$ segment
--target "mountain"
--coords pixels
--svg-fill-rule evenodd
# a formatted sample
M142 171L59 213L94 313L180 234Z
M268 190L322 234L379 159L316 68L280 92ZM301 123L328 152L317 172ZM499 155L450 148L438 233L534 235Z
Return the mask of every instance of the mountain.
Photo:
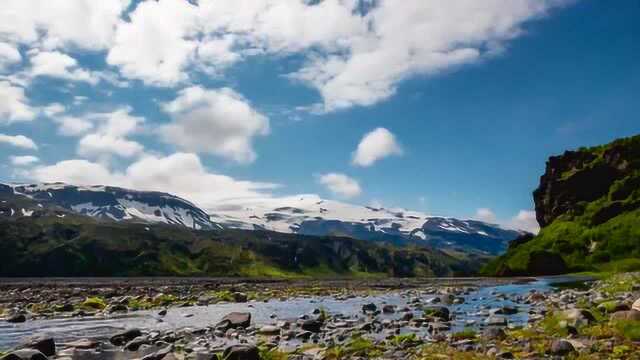
M12 206L4 202L0 208L0 216L37 216L45 211L54 211L62 210L103 220L119 222L159 223L184 226L195 230L228 229L263 230L302 235L346 237L402 245L428 246L452 252L473 253L485 256L493 256L505 251L509 242L523 233L479 221L430 216L414 211L359 206L331 200L324 200L315 195L308 195L260 200L250 199L243 203L221 203L217 210L210 215L187 200L165 193L130 190L111 186L81 186L59 183L44 183L40 184L0 184L0 195L18 202ZM24 203L25 198L31 200L29 204Z
M295 234L323 236L342 236L365 240L389 242L400 245L408 244L427 245L437 248L464 251L473 251L493 255L499 254L505 251L510 241L523 234L522 232L504 229L497 225L474 220L460 220L452 218L429 216L423 213L401 209L388 209L380 207L359 206L336 201L322 199L315 195L303 195L276 199L253 200L224 205L210 215L212 220L228 228L253 229L261 229Z
M469 275L476 272L483 260L472 255L460 259L435 249L411 246L402 247L347 238L306 236L265 231L217 229L209 230L197 230L184 226L168 225L169 219L153 223L126 218L117 222L108 215L93 217L98 212L91 210L84 214L38 199L32 195L41 191L32 187L31 197L15 193L15 189L26 191L21 187L0 185L0 276L191 276L293 277L380 276L408 277L415 276L454 276ZM86 190L66 187L69 192ZM52 193L51 198L58 198L51 187L47 186ZM109 190L105 194L114 194Z
M116 221L156 223L162 223L172 225L179 225L198 230L221 228L218 224L211 222L207 213L188 201L173 195L157 192L138 191L108 186L78 186L59 183L45 183L41 184L0 184L0 196L10 197L14 199L24 197L33 201L36 205L33 209L17 206L12 208L5 203L4 216L26 216L52 208L60 208L80 214L99 219Z
M562 155L549 158L538 188L533 193L537 219L542 228L538 236L518 239L512 243L506 254L487 265L483 272L488 274L509 275L530 274L534 275L575 271L596 270L614 271L640 269L640 135L617 140L609 144L566 152Z

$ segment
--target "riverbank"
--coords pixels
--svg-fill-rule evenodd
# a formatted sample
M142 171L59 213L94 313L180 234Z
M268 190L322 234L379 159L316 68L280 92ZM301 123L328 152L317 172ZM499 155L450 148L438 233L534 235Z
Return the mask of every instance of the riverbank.
M611 358L632 359L640 349L640 309L636 301L640 296L639 275L626 274L588 283L576 278L544 279L533 281L502 279L442 279L326 280L309 283L284 281L231 283L221 279L176 279L174 283L167 279L130 279L124 284L114 279L103 279L76 289L79 279L48 279L25 288L25 284L0 282L3 292L31 294L41 291L43 302L51 296L63 296L65 285L70 293L86 291L97 308L79 314L77 309L50 314L19 312L20 304L29 311L38 306L20 302L4 310L4 317L24 315L24 322L0 322L0 335L5 351L21 346L29 337L41 334L41 339L22 346L36 348L50 358L103 359L211 359L214 355L227 353L227 359L302 359L401 358L426 359L547 358L556 357L605 359ZM218 297L206 304L184 303L184 299L200 299L203 291L230 296L224 300ZM149 295L153 307L135 309L136 301L144 303ZM565 287L553 288L551 282L563 282ZM31 355L22 353L12 359L21 359ZM171 299L172 294L182 294L183 298ZM152 290L154 295L137 293Z

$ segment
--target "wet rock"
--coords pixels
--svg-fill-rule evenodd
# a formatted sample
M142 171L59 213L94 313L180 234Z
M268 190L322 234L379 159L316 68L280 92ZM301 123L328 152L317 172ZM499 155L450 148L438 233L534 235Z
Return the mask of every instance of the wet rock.
M576 351L575 350L574 346L568 341L564 340L555 340L552 344L550 349L550 353L554 355L564 356Z
M395 313L395 306L393 305L384 305L382 311L386 314L391 314Z
M225 331L229 329L246 328L250 327L251 319L251 313L243 312L232 312L225 316L216 326L217 329L221 329Z
M323 324L320 320L312 319L307 319L309 320L304 320L301 324L301 328L306 331L309 331L315 333L319 333L321 330Z
M377 306L374 304L373 303L369 303L362 306L362 312L365 313L370 312L374 312L377 310Z
M572 326L577 327L584 325L587 325L595 321L595 317L588 310L580 309L572 309L561 312L561 316L565 318L568 324Z
M142 336L142 332L138 329L130 329L123 332L119 333L115 335L110 338L110 342L114 345L118 346L122 346L134 339L140 336Z
M280 333L280 328L276 326L272 325L264 325L266 326L262 326L258 331L259 334L264 335L279 335Z
M100 343L97 341L92 340L88 339L80 339L82 340L77 340L72 342L66 343L63 345L69 348L82 349L92 349L97 347Z
M164 309L158 312L158 316L165 316L167 315L167 311L168 310Z
M613 313L610 317L611 322L612 321L640 321L640 311L630 310L626 311L621 311Z
M129 310L127 306L123 304L121 304L117 303L119 304L115 304L109 305L106 309L106 311L109 313L122 312L128 312Z
M632 310L640 312L640 298L638 299L632 304L631 308Z
M250 345L234 345L225 349L223 355L223 359L228 360L260 360L259 352L257 347Z
M171 346L167 346L153 353L147 355L141 358L143 359L140 360L161 360L166 359L167 355L171 353L173 347Z
M485 325L490 326L507 326L507 321L506 317L498 315L492 315L485 319Z
M17 347L20 349L32 349L37 350L42 353L46 356L54 356L56 353L56 345L54 340L52 337L42 336L36 336L26 340L26 341Z
M12 323L22 323L26 322L26 316L23 314L15 314L6 319L7 322Z
M511 315L516 314L518 313L518 309L515 307L507 306L503 306L503 307L491 310L490 312L494 314L501 315Z
M424 313L425 316L429 316L438 318L442 320L447 321L450 319L450 313L448 308L444 306L431 306L423 309Z
M10 353L0 358L2 360L48 360L47 356L46 356L37 350L31 349L20 349L22 350L17 350Z
M132 351L137 351L142 345L149 344L149 340L148 337L144 336L139 336L128 342L126 344L124 347L125 350Z

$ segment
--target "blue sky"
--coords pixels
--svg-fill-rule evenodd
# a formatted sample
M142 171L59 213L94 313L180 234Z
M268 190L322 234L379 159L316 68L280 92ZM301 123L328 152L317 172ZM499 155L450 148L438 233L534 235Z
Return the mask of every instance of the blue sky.
M246 2L201 1L198 6L179 0L144 2L41 1L25 2L11 0L0 13L0 55L0 127L0 178L4 181L59 181L116 185L175 192L209 208L236 198L262 198L307 193L362 204L373 203L459 217L470 217L531 227L532 194L549 156L575 147L593 145L640 133L640 26L640 2L554 1L473 2L384 1L330 0L310 4L295 0Z

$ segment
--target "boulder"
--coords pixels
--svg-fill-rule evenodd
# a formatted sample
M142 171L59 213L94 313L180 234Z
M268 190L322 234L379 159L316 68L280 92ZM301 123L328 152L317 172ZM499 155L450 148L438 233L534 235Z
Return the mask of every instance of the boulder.
M489 327L484 330L482 334L482 338L489 340L501 340L506 338L506 335L504 331L500 328L493 327Z
M636 311L640 312L640 298L638 299L632 304L631 309Z
M7 322L12 323L22 323L26 321L26 316L23 314L15 314L6 319Z
M256 346L248 345L234 345L225 349L222 358L226 360L260 360L260 357L258 349Z
M564 356L576 351L575 350L574 346L568 341L564 340L560 339L562 340L557 340L553 341L553 342L550 349L550 353L554 355Z
M217 329L221 329L225 331L229 329L246 328L250 326L251 322L251 313L245 312L232 312L225 316L216 326Z
M640 321L640 311L633 310L630 310L626 311L620 311L613 313L610 317L610 321Z
M0 358L2 360L48 360L47 356L46 356L37 350L31 349L20 349L22 350L17 350L10 353Z
M321 330L323 324L320 320L312 319L307 319L309 320L304 320L301 324L301 328L306 331L308 331L314 333L319 333Z
M365 313L370 312L374 312L377 310L377 306L374 304L373 303L369 303L362 306L362 312Z
M258 331L259 334L266 335L279 335L280 333L280 328L276 326L272 325L264 325L266 326L262 326Z
M423 309L424 313L425 316L429 316L438 318L445 321L449 321L450 317L450 313L448 308L444 306L429 306L431 307L426 307Z
M56 353L56 345L54 340L52 337L44 336L36 336L28 339L17 347L20 349L32 349L37 350L46 356L54 356Z
M170 353L171 353L173 347L171 346L167 346L153 353L147 355L141 358L143 359L140 360L163 360Z
M142 336L142 332L138 329L130 329L123 332L119 333L115 335L110 338L110 342L114 345L118 346L122 346L134 339L140 336Z
M393 305L384 305L382 311L386 314L391 314L395 313L395 306Z
M568 322L566 323L574 327L579 327L583 325L587 325L595 321L595 317L588 310L580 309L572 309L561 312L561 316Z

